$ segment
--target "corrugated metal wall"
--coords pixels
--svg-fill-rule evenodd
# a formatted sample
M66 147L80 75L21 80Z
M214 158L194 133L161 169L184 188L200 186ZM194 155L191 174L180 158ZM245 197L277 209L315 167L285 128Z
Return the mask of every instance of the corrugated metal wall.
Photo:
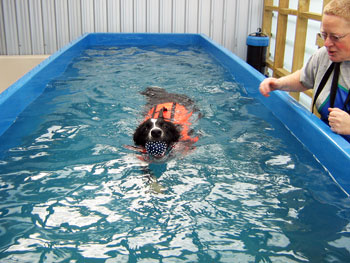
M242 58L246 58L246 46L245 42L247 35L261 26L262 20L263 0L0 0L0 55L51 54L74 39L86 32L140 32L203 33L235 53Z

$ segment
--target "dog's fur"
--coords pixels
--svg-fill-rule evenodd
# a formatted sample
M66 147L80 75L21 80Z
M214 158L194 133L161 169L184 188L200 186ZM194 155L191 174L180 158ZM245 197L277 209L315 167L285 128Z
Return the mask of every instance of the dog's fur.
M150 117L145 119L137 128L134 133L133 138L135 144L140 150L138 151L145 153L145 146L147 142L161 141L167 144L167 153L180 141L185 139L188 144L192 144L198 140L198 137L190 138L188 135L186 140L183 136L183 131L185 130L192 134L192 130L188 126L192 123L186 122L186 127L163 117L168 109L164 108L160 110L158 118L154 118ZM158 87L149 87L144 91L140 93L147 97L146 114L153 108L165 103L176 103L184 107L191 117L193 112L199 112L192 100L186 96L181 94L169 93L163 89Z

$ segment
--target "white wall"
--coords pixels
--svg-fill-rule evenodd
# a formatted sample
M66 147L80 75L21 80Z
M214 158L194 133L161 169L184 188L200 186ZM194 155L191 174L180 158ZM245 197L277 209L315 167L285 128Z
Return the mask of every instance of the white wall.
M155 33L159 32L174 33L203 33L244 59L246 58L246 38L249 33L255 32L257 28L262 26L263 0L0 0L0 55L51 54L74 39L86 32L150 32Z

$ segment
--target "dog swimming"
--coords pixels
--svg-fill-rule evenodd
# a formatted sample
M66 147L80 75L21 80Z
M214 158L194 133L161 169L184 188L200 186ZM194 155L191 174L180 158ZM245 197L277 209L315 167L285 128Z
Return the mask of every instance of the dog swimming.
M139 159L148 162L163 162L173 157L186 154L194 149L193 144L199 140L199 137L194 135L194 131L191 127L191 121L199 119L201 115L193 100L183 94L169 93L164 89L159 87L148 87L140 93L145 96L147 100L145 108L144 119L136 129L133 135L133 139L135 146L127 146L127 148L138 151L142 154Z

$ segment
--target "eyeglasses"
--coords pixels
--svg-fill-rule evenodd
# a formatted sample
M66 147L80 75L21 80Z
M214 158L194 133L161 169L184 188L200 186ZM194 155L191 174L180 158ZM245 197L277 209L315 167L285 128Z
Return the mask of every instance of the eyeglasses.
M324 32L320 32L320 35L323 40L326 40L327 38L327 37L333 42L337 42L341 40L341 39L345 37L349 34L350 34L350 32L346 34L342 35L338 35L328 34Z

